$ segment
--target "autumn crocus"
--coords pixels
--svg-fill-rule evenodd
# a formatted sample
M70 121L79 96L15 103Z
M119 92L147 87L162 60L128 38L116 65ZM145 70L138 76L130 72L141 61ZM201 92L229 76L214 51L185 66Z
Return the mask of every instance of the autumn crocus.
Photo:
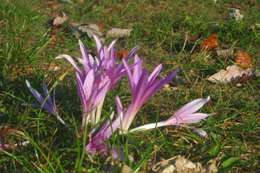
M122 63L117 63L116 60L115 50L114 48L115 40L108 46L103 46L98 38L94 36L97 51L96 56L92 56L87 50L80 40L79 43L82 58L78 58L79 64L81 64L80 67L71 56L67 55L61 55L56 58L64 58L71 63L75 70L76 78L77 92L81 102L83 115L82 122L83 126L89 123L93 125L99 122L103 105L104 100L107 93L121 78L126 72ZM136 49L134 48L129 54L126 59L130 59L135 53Z
M174 113L168 120L155 123L152 123L141 126L130 130L130 132L134 132L147 130L155 128L157 128L165 126L169 126L185 124L189 124L196 123L208 117L211 114L201 113L197 113L198 110L205 104L209 101L210 97L206 98L203 98L197 99L185 105Z
M131 102L125 111L118 96L115 100L117 109L117 116L115 120L110 123L108 120L95 135L91 135L88 145L86 147L87 152L92 155L98 153L104 155L109 153L107 147L106 142L116 130L120 129L120 132L127 133L127 132L137 113L140 109L150 97L156 93L162 86L171 81L176 74L176 72L171 73L166 77L161 79L157 79L159 74L162 69L162 65L157 66L154 70L150 75L142 66L141 60L136 54L134 61L135 66L131 68L129 66L125 60L122 60L127 73L130 85L132 98Z
M65 123L59 115L58 112L58 110L55 103L55 90L53 90L53 94L52 96L48 89L45 83L44 82L42 87L43 89L43 96L35 89L33 88L29 82L29 81L26 80L26 84L28 88L39 104L42 109L43 109L50 114L55 116L58 120L59 121L64 125L66 125Z
M127 132L136 115L139 110L152 95L153 95L161 88L172 80L172 78L176 76L177 71L174 71L164 78L158 80L158 76L162 69L162 65L161 64L156 67L150 75L149 74L142 66L142 65L141 61L137 55L136 55L134 60L136 65L133 68L133 70L130 69L128 64L123 59L123 62L127 72L128 78L130 84L131 94L132 97L131 102L127 109L128 110L120 110L122 111L117 113L122 115L122 126L121 128L122 132ZM117 102L120 102L119 98Z

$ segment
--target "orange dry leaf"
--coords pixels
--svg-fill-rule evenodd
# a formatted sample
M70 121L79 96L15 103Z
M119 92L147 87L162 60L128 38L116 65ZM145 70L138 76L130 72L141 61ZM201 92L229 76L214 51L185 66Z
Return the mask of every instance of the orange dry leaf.
M11 128L7 126L2 126L4 127L0 127L0 138L5 138L5 137L10 135L11 134L15 133L16 130Z
M205 50L209 50L214 49L218 47L218 38L216 33L212 34L207 38L208 39L203 40L200 46L201 46L201 49Z
M121 59L122 59L126 57L127 57L128 53L128 51L124 49L122 49L116 52L116 56Z
M235 55L235 63L241 67L246 69L252 67L252 60L250 56L245 52L241 51L237 51Z

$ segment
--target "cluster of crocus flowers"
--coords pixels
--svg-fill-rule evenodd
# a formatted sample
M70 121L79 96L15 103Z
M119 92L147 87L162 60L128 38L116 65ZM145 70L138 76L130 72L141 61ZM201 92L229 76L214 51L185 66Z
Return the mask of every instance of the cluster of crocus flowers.
M42 86L43 90L43 96L35 89L33 88L29 82L29 81L26 80L26 84L28 88L39 104L40 108L43 109L50 114L54 116L64 125L66 125L62 118L59 115L57 107L55 101L55 89L53 89L53 91L52 96L48 89L46 84L44 82Z
M96 127L89 135L89 141L86 147L86 151L90 155L100 154L105 155L112 154L117 155L116 150L114 149L110 150L107 144L107 142L112 135L116 132L120 134L131 133L152 129L160 127L196 123L209 116L209 114L196 112L209 101L209 97L197 99L185 105L174 113L171 117L164 121L147 124L129 130L138 112L149 99L166 84L168 83L176 76L177 70L172 72L165 77L161 78L159 76L162 70L162 66L161 64L155 67L151 74L142 66L142 62L136 52L136 48L132 49L129 53L127 57L123 58L121 62L117 62L114 45L116 41L114 41L108 46L104 46L96 36L94 36L97 51L95 56L91 55L80 40L79 44L82 57L77 59L65 54L57 56L57 59L66 59L73 67L75 71L77 92L80 99L82 110L82 126L89 124ZM103 105L106 96L109 90L113 88L120 79L126 75L128 78L131 94L131 101L125 110L123 107L120 98L116 95L115 102L117 111L116 116L112 113L109 120L105 121L105 123L99 127L95 126L99 123ZM51 96L45 84L43 88L46 99L43 98L36 90L32 88L29 82L27 81L27 85L34 96L44 109L57 117L60 122L65 123L59 116L57 110L54 97ZM130 61L133 57L133 61L131 64Z
M126 72L122 63L116 63L116 56L114 47L115 41L114 41L108 46L103 46L98 38L95 35L94 37L96 44L97 51L96 56L92 56L87 50L81 41L79 41L80 49L82 58L78 58L78 62L82 67L79 66L71 56L67 55L61 55L57 57L57 59L64 58L71 63L75 70L77 91L82 107L83 116L82 117L82 125L90 124L94 125L98 123L100 119L102 107L107 93L121 78ZM135 53L135 48L131 51L126 59L130 59Z
M142 131L159 127L172 125L189 124L198 122L208 116L208 114L200 113L195 113L210 99L198 99L191 102L187 104L173 114L168 120L156 123L147 124L133 129L129 131L129 128L138 112L148 99L153 95L164 85L170 82L172 78L176 76L176 71L171 73L164 78L158 80L158 76L162 69L162 65L158 65L153 71L150 76L146 69L143 68L140 58L136 54L134 61L135 66L133 68L129 68L129 66L126 61L122 61L127 72L128 78L130 84L131 92L132 99L127 109L124 109L118 96L115 100L117 109L117 117L112 121L113 118L105 123L100 129L100 130L90 135L89 143L86 147L87 152L92 155L97 154L107 155L109 152L106 142L112 135L115 131L119 130L120 133L126 133L131 132ZM111 150L113 154L115 150Z

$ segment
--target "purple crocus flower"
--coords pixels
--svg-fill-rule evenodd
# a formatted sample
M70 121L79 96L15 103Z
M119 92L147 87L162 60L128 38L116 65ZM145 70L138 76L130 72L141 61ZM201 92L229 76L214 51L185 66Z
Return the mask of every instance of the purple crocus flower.
M128 64L123 60L124 65L126 69L130 85L132 98L131 102L127 110L126 111L120 110L122 111L118 113L122 115L122 126L121 130L124 132L127 132L131 124L140 108L144 105L145 102L161 88L172 80L172 78L176 76L177 70L171 73L167 76L166 77L161 79L157 79L159 74L160 73L162 69L162 65L161 64L156 67L150 75L149 74L142 66L141 61L137 55L136 55L134 60L136 65L133 68L133 70L130 69Z
M53 96L51 96L51 94L48 89L46 84L44 82L43 85L43 95L44 93L43 97L38 91L33 88L29 82L29 81L26 80L26 84L28 88L40 105L40 107L46 111L50 114L55 116L58 120L59 121L64 125L66 125L65 123L59 115L58 112L58 110L55 103L55 90L53 90Z
M80 68L71 56L67 55L61 55L56 58L64 58L71 63L75 70L76 78L77 92L81 102L82 107L83 115L82 125L88 124L89 122L93 125L99 122L103 105L104 100L107 93L110 89L114 87L116 83L120 80L122 76L126 74L126 71L122 63L116 63L115 49L114 48L115 40L108 46L103 46L98 38L95 35L94 38L96 43L97 53L96 57L93 57L87 50L81 41L79 41L80 49L82 57L78 59L79 63L83 66ZM127 60L131 58L136 52L136 47L128 54Z
M136 115L139 110L149 98L159 90L162 86L171 81L174 76L176 75L176 71L170 74L166 77L162 79L157 79L158 76L162 69L162 65L157 66L154 70L150 75L146 70L142 68L141 62L138 56L136 54L134 61L135 67L130 68L124 59L123 63L128 75L129 80L131 89L132 100L126 111L123 108L120 99L116 97L117 117L113 122L107 121L98 132L94 135L90 134L90 139L88 144L86 147L87 152L92 155L98 153L103 155L108 154L107 146L105 143L111 136L116 130L120 129L123 134L127 132Z
M130 132L142 131L160 127L174 125L189 124L196 123L208 117L211 114L201 113L197 113L198 110L205 104L210 100L210 97L206 98L203 98L197 99L185 105L173 114L168 120L160 122L147 124L130 130Z

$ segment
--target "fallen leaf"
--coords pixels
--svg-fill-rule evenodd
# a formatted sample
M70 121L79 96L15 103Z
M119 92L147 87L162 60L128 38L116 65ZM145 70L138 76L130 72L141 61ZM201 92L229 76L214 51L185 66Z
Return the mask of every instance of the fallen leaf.
M68 16L63 12L62 13L55 16L52 21L52 25L55 26L60 26L68 20Z
M175 169L176 170L175 166L171 165L170 165L164 169L163 170L161 173L174 173Z
M251 68L245 69L241 68L237 65L227 66L226 70L223 70L223 69L218 72L214 74L208 78L206 79L210 81L210 82L217 83L226 83L238 81L240 79L244 77L248 77L252 76L253 72L253 69Z
M118 28L114 28L110 29L108 32L107 30L106 37L117 38L129 37L132 30L133 29L127 29Z
M103 37L102 39L103 34L102 33L99 25L102 25L100 24L91 24L93 23L87 24L82 24L74 23L70 23L71 29L72 29L74 34L77 38L81 36L81 35L88 34L86 35L90 38L93 38L93 34L94 35L98 36L101 40L103 43L104 41Z
M121 173L129 173L133 172L131 168L128 166L127 165L123 165L123 167Z
M201 45L201 49L204 50L210 50L214 49L218 47L218 39L217 34L213 33L215 34L212 34L206 39L202 41Z
M217 171L216 162L211 162L203 167L201 163L197 162L197 163L191 161L182 156L176 156L169 159L165 160L164 159L153 166L152 171L156 173L216 173Z
M218 172L217 163L217 159L213 159L209 161L208 164L206 173L217 173Z
M85 25L83 24L79 26L78 25L78 30L84 33L88 33L87 34L89 38L93 38L93 35L95 35L99 37L102 37L103 34L101 33L98 25L94 24L89 24Z
M15 129L13 129L7 126L2 126L4 127L0 127L0 138L6 138L4 137L11 135L9 134L15 133Z
M17 143L17 139L19 142L24 135L24 133L18 130L11 128L7 126L2 126L4 127L0 127L0 151L3 150L10 149L14 149L18 147L19 146L24 146L30 143L28 142L30 141L22 141ZM16 142L14 142L15 140ZM14 138L16 139L13 139Z
M116 56L121 59L125 58L125 56L126 58L129 52L127 50L123 49L122 49L118 51L116 51Z
M229 17L237 21L239 21L243 19L244 15L241 14L239 9L235 8L228 8L229 12Z
M235 55L235 63L239 66L246 69L247 68L253 67L252 66L252 59L246 52L238 51L237 51Z
M228 58L229 57L233 57L234 55L234 49L232 48L228 48L230 49L220 49L216 50L217 55L220 57Z

